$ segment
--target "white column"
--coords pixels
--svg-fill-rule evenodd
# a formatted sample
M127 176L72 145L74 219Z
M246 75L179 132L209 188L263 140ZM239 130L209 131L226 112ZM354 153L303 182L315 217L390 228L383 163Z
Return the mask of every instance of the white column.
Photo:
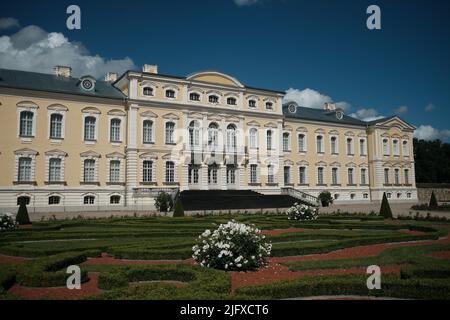
M128 127L127 138L126 161L126 165L127 171L126 176L127 202L127 206L132 206L134 202L133 193L133 188L137 187L139 182L137 169L138 165L137 138L137 124L138 126L137 116L139 108L138 105L133 104L129 106L128 115Z

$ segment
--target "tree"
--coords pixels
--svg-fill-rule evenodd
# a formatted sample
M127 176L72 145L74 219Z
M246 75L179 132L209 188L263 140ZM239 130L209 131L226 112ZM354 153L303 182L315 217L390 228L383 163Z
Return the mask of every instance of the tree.
M173 200L171 196L168 193L164 192L160 192L155 200L155 206L158 210L160 212L164 212L171 211L173 207Z
M414 149L415 171L417 183L450 183L450 143L444 143L439 140L430 141L414 139L413 145Z
M176 217L184 217L184 209L182 203L181 198L182 197L178 196L176 201L175 204L174 208L174 212L173 216Z
M320 193L318 197L321 202L322 206L324 207L328 207L329 205L329 204L333 203L333 199L330 192L328 191L324 191Z
M31 224L30 217L29 219L28 211L26 205L26 198L22 197L23 198L19 198L19 207L18 212L16 218L17 223L20 225L27 225Z
M386 193L384 193L380 209L380 216L381 216L387 219L392 219L393 217L393 215L387 198Z
M430 209L434 209L438 208L438 204L434 191L433 191L431 195L429 203L429 207Z

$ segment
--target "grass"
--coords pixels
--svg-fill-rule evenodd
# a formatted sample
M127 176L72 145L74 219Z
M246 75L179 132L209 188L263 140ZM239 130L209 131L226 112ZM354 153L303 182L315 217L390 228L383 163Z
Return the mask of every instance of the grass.
M14 283L32 287L65 286L66 276L65 269L68 265L81 263L90 257L106 252L120 259L137 259L166 260L190 258L196 238L206 229L212 229L232 219L254 225L263 230L302 228L305 232L292 232L267 237L273 244L272 256L286 256L328 252L339 249L370 244L418 240L435 239L448 234L449 223L436 221L386 220L374 215L346 214L340 213L336 215L321 215L318 220L310 222L289 221L284 215L229 215L173 218L165 217L148 217L93 219L79 219L39 222L33 224L33 228L0 233L0 254L37 258L22 265L0 265L0 298L11 298L7 290ZM230 273L185 265L99 266L90 265L82 268L82 281L88 281L88 272L99 272L99 287L105 290L103 294L90 298L101 299L227 299L232 298L265 299L284 298L323 294L352 294L393 296L398 297L447 298L450 293L448 260L426 257L428 253L450 249L448 245L433 245L390 249L383 252L377 257L373 257L325 261L292 262L285 264L292 270L334 269L367 266L372 264L383 265L405 265L400 276L386 276L383 280L386 290L382 292L367 292L364 276L338 276L316 277L255 287L244 287L237 290L235 296L230 295ZM405 234L404 230L421 231L417 234ZM182 285L176 286L166 281L179 281ZM129 283L143 282L136 286Z

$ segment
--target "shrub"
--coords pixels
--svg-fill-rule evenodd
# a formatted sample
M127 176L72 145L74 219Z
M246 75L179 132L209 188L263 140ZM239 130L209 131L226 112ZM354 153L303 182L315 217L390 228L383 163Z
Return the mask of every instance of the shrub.
M164 192L160 192L155 200L155 206L158 210L160 212L164 212L171 211L173 207L173 200L171 196L168 193Z
M6 214L0 214L0 231L3 231L12 230L16 229L18 224L15 219L14 215L13 215L9 213L4 213Z
M387 198L386 193L384 193L380 209L380 216L381 216L387 219L392 219L393 217L391 209Z
M207 230L199 237L198 244L193 247L193 257L201 266L223 270L237 270L242 271L259 269L265 262L266 257L270 255L272 245L265 241L265 236L255 227L232 221L221 225L214 231Z
M176 217L184 217L184 209L180 197L178 197L175 203L174 212L173 216Z
M31 224L29 217L28 212L26 205L26 199L24 198L20 198L18 213L17 212L16 221L17 221L19 225L26 225Z
M294 206L293 206L286 211L289 220L299 220L303 221L308 220L316 220L318 216L318 208L313 207L302 204L295 203Z
M433 191L431 195L429 203L429 207L430 209L434 209L438 208L438 204L434 191Z
M328 191L324 191L319 194L318 199L320 200L323 207L328 207L330 203L331 204L333 203L333 199L330 192Z

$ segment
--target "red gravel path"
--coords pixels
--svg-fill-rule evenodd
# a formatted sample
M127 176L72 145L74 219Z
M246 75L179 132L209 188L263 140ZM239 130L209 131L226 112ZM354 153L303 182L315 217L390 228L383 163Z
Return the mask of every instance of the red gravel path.
M266 230L262 230L261 233L265 235L276 236L283 235L281 234L292 233L303 232L307 229L301 228L290 228L288 229L282 229Z
M8 291L12 294L21 297L29 299L51 299L55 300L78 299L97 294L98 294L102 291L97 287L98 281L98 274L94 273L89 273L89 281L82 284L80 290L70 290L64 287L40 288L33 288L22 286L16 284Z
M428 256L434 257L435 258L450 259L450 251L442 251L438 252L434 252L427 255Z

